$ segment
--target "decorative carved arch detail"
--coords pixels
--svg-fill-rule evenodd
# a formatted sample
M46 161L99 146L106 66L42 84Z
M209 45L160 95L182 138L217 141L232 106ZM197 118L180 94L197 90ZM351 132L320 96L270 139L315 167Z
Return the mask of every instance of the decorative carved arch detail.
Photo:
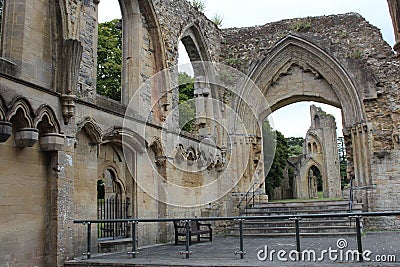
M319 151L321 151L321 154L323 150L324 152L324 145L319 136L313 132L308 132L305 139L308 143L309 142L311 141L307 138L310 136L315 139L316 142L318 147L319 147Z
M204 37L198 26L196 24L192 23L192 24L187 25L183 30L179 39L184 45L188 53L189 57L191 61L211 61L211 58L208 52L207 46L207 42L206 42ZM196 50L192 50L188 49L189 44L190 45L197 49Z
M317 77L321 76L330 84L333 91L339 100L345 119L347 125L352 125L358 122L364 121L365 115L362 99L369 96L363 96L363 94L344 67L334 58L321 48L314 44L298 36L288 35L278 42L264 59L256 63L250 72L251 79L261 88L268 99L268 91L276 79L285 74L294 63L307 71L311 71ZM318 96L309 95L302 98L292 96L292 99L298 101L309 99L313 97L318 99ZM270 103L272 111L276 110L279 103Z
M40 106L36 113L33 123L34 127L38 129L38 125L46 116L48 120L50 125L54 128L54 132L57 133L59 133L61 128L60 129L60 124L53 110L50 106L46 105L41 105L43 106Z
M157 70L158 71L165 69L167 65L165 53L166 50L161 32L159 23L155 9L151 0L138 0L139 4L139 8L141 12L146 19L148 26L149 33L150 33L154 43L155 55L156 59L155 59Z
M117 127L117 126L105 133L103 137L103 143L117 143L121 144L124 149L126 148L132 151L140 153L144 153L145 151L146 145L146 141L140 135L133 131L127 128L121 127Z
M5 120L6 114L6 107L3 103L3 100L1 96L0 97L0 119L1 121Z
M321 175L325 175L325 168L323 168L321 164L313 159L309 159L305 161L302 167L303 168L305 168L305 173L307 173L308 174L311 168L314 166L320 170Z
M123 193L125 193L127 188L126 185L126 181L120 178L123 177L121 172L119 168L116 164L111 161L107 161L109 160L102 162L101 166L99 166L98 171L98 179L102 179L102 177L104 173L105 170L111 170L114 172L115 176L115 182L121 186L121 189Z
M94 144L100 144L102 141L102 131L95 120L90 117L86 117L80 121L77 125L77 128L76 133L81 132L79 131L84 130Z
M16 100L7 113L6 118L7 121L11 121L12 117L15 116L19 109L20 111L21 109L24 119L25 119L27 124L26 127L32 127L33 125L33 113L32 108L29 102L24 98L20 98Z

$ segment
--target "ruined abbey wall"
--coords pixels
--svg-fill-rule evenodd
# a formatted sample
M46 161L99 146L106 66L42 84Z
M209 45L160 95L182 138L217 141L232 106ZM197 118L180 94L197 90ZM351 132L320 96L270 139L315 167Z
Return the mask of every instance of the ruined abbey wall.
M380 31L363 19L359 14L349 14L286 20L255 27L225 29L221 60L251 75L260 73L260 67L264 67L266 74L257 76L255 81L265 93L273 111L288 104L303 100L315 100L342 108L344 132L350 162L349 175L355 177L357 200L364 203L365 210L396 210L399 206L399 182L397 178L399 170L395 163L398 156L397 125L399 120L397 103L399 102L398 88L399 84L399 70L398 59L389 46L382 38ZM323 69L334 68L334 64L338 64L344 69L356 90L357 101L351 104L339 97L346 94L338 83L338 79L329 80ZM335 60L321 68L308 53L312 48L304 44L309 41ZM324 88L326 81L333 90L331 92L306 89L315 87L315 79L322 81L320 88ZM348 105L358 106L358 112L348 112ZM283 51L285 58L275 59L275 55ZM301 88L301 92L292 91L295 84ZM275 94L274 88L280 88L280 95ZM299 69L304 74L295 76ZM327 62L327 58L318 60ZM304 40L303 45L297 40ZM286 65L280 62L290 62ZM294 37L287 38L288 34ZM290 46L292 50L285 49ZM390 188L386 185L391 184Z
M358 186L358 200L363 201L367 210L391 210L399 207L399 127L398 96L399 72L398 61L377 30L358 15L353 14L283 21L253 28L219 30L213 23L183 0L138 1L134 0L121 0L124 38L122 85L122 101L114 101L96 94L97 13L100 0L6 0L0 58L0 124L1 128L0 161L2 210L0 262L14 266L33 264L41 266L61 266L65 260L81 255L85 250L85 226L72 224L74 219L97 219L97 183L106 170L114 170L121 195L133 201L128 214L133 217L152 218L214 215L221 216L238 214L236 206L241 194L252 188L254 175L262 188L263 171L257 167L261 161L261 134L252 128L249 135L219 132L218 127L204 127L217 145L204 141L204 136L179 132L175 125L177 117L173 115L172 122L164 123L178 102L178 93L174 85L176 76L165 82L172 87L153 84L137 89L158 71L176 65L179 40L184 43L192 60L219 61L240 69L254 80L268 100L269 92L275 92L275 102L270 103L272 111L291 102L310 99L329 103L347 110L344 122L350 158L349 174L354 176ZM215 180L225 169L227 161L234 167L224 177L243 172L244 181L236 187L229 183L216 184L216 194L226 193L223 198L204 205L184 205L188 202L200 203L210 193L202 191L193 194L189 191L177 196L169 192L170 181L179 186L193 187ZM171 227L163 224L138 225L139 245L164 242L171 239ZM246 118L248 108L237 108L238 97L210 87L211 95L225 105L240 111L240 118ZM282 82L294 73L296 82L313 85L315 90L305 94L289 93L290 99L276 93L278 88L288 90L293 80ZM229 114L218 104L207 112L229 122ZM195 164L203 170L186 176L178 168L194 168ZM334 90L324 97L317 96L319 84ZM97 249L97 229L92 227L93 251ZM339 92L348 97L353 101L345 102ZM205 88L201 93L205 104L207 95ZM170 200L182 205L167 205ZM232 144L230 151L222 146ZM179 144L170 141L179 138ZM215 157L209 155L214 149Z

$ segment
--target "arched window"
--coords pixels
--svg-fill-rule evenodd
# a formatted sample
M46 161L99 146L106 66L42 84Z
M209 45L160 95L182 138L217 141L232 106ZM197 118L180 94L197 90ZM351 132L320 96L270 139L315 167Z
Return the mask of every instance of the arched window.
M313 145L313 151L314 153L318 153L318 147L316 142L314 142Z
M320 128L320 120L319 116L315 116L314 118L315 124L315 128Z
M124 200L122 187L117 180L116 172L112 169L108 168L104 170L102 179L98 180L97 185L98 216L99 220L127 219L130 201L128 198L125 202ZM117 223L108 223L98 224L98 239L113 238L111 239L130 237L130 232L129 225L126 223L119 222Z
M98 94L105 96L117 101L121 101L121 94L122 84L121 80L122 66L122 48L123 44L122 27L122 17L121 13L107 14L108 10L107 6L105 4L118 6L119 4L118 0L110 0L106 3L100 2L99 7L98 41L97 54L97 79L96 90ZM116 11L120 9L112 9Z
M308 153L312 153L312 148L311 143L308 143Z

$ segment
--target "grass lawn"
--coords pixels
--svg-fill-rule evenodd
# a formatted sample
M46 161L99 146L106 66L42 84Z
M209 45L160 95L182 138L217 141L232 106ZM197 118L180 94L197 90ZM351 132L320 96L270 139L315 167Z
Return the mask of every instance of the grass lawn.
M269 201L272 202L297 202L314 201L328 200L327 201L333 200L331 201L338 200L344 200L341 198L323 198L323 192L321 191L322 192L318 192L318 198L312 199L291 199L273 200Z

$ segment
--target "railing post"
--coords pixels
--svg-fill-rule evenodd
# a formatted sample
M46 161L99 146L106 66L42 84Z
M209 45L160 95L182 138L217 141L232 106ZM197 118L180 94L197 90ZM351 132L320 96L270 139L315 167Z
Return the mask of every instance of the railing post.
M131 224L131 228L132 242L132 251L130 252L128 252L128 254L132 254L132 258L136 258L137 253L138 255L137 248L136 231L136 227L137 223L136 221L132 221L127 223Z
M362 262L363 260L363 252L361 230L361 224L360 220L361 216L355 216L356 221L356 225L357 241L358 249L359 261Z
M299 254L301 252L300 239L300 227L299 220L302 218L296 217L292 218L290 218L290 220L294 220L295 222L295 228L296 234L295 232L296 242L296 249Z
M254 209L255 201L255 185L253 182L253 186L252 201L252 206Z
M351 178L350 181L350 185L349 200L349 211L350 213L353 212L353 178Z
M186 229L185 238L185 243L186 251L181 251L180 254L185 254L185 257L187 260L192 252L190 250L190 220L185 220L185 231Z
M243 237L243 223L244 219L238 219L234 220L239 222L239 251L235 251L234 255L240 254L240 258L243 259L246 252L244 252Z
M90 259L91 257L91 222L86 222L88 223L83 223L83 225L87 224L87 246L86 251L88 252L82 254L87 256L87 259Z

